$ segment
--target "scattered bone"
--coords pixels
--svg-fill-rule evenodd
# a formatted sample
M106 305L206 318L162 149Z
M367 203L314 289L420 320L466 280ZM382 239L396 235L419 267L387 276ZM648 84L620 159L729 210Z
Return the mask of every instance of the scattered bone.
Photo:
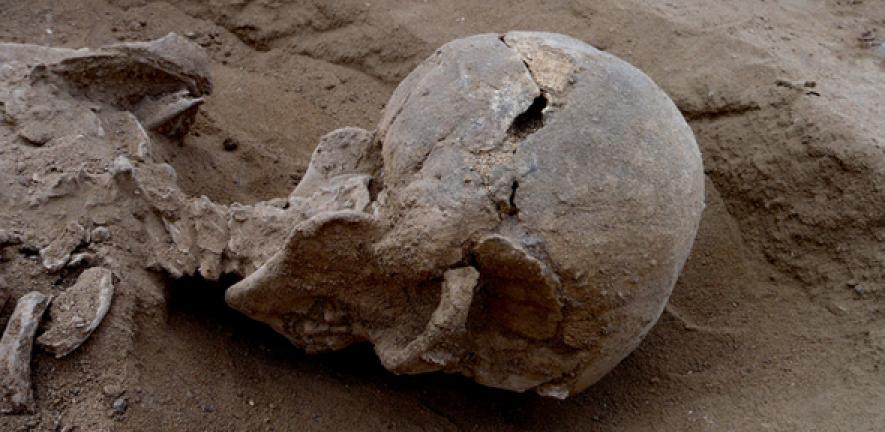
M109 49L125 54L143 63L150 63L178 81L185 84L187 89L195 96L203 96L211 93L212 87L210 79L208 55L200 46L174 33L170 33L161 38L145 42L134 42L111 45Z
M557 397L571 396L595 382L635 348L660 315L692 243L703 206L703 170L693 134L672 102L646 75L614 57L568 37L546 33L514 32L503 35L481 35L450 42L410 73L393 94L375 131L344 127L323 137L301 182L288 198L249 205L222 206L181 192L174 169L152 160L149 129L173 135L185 132L202 97L210 91L205 55L192 52L197 46L174 35L155 41L80 51L45 49L37 67L18 65L16 71L28 70L33 99L47 102L58 125L77 115L84 124L97 121L92 106L119 140L103 137L101 127L77 126L87 139L107 141L108 180L122 193L131 192L151 255L147 265L176 277L198 274L209 280L231 272L245 277L225 294L227 303L251 317L265 322L308 352L335 350L363 340L372 343L385 366L400 374L438 370L464 374L484 385ZM70 257L85 236L83 227L68 229L41 252L48 269L87 259ZM38 117L27 102L4 101L18 132ZM72 314L56 321L87 328L92 317ZM142 73L157 79L131 80ZM66 143L53 137L52 146Z
M114 293L113 274L110 270L100 267L94 267L84 271L79 277L74 285L66 290L55 299L50 308L50 314L51 320L46 331L37 338L37 342L43 349L59 358L63 357L78 348L92 333L100 324L109 310Z
M9 320L0 342L0 412L7 414L16 414L34 411L33 391L31 384L31 358L34 336L42 316L51 299L50 297L38 292L30 292L19 299L14 311Z
M171 137L176 137L186 134L195 119L198 107L203 103L203 97L191 97L189 91L183 90L176 93L168 94L156 99L148 96L135 108L135 115L139 118L146 129L156 131Z
M51 273L59 271L70 261L72 252L86 240L86 231L84 227L76 222L70 222L64 228L60 234L47 246L40 250L40 255L44 267Z
M95 50L72 51L67 58L60 61L45 63L34 68L33 76L35 81L45 80L67 89L74 96L110 104L124 110L132 110L148 96L176 93L184 89L197 98L212 92L209 80L208 59L205 53L194 43L171 32L162 38L147 42L126 43L108 46ZM133 75L152 76L151 80L132 80Z
M124 127L120 138L135 141L129 155L145 161L150 153L150 141L141 124L129 111L136 111L151 128L172 137L185 134L192 123L203 96L211 93L208 59L199 46L186 39L171 33L165 37L149 42L125 43L94 49L77 50L12 44L0 44L0 61L7 76L17 75L29 85L10 79L8 90L0 82L0 96L4 117L26 143L37 146L60 143L71 143L81 139L106 140L102 121L129 115L132 124ZM134 77L150 77L141 80Z

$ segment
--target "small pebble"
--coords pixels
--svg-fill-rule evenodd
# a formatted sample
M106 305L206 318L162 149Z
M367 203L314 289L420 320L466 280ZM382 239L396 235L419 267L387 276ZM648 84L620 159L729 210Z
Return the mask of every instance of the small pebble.
M225 151L233 151L237 149L239 145L238 141L233 138L229 137L223 141L223 147Z
M125 391L121 386L114 384L107 384L102 389L103 394L108 397L120 397Z
M111 238L111 234L108 228L103 226L100 226L93 229L90 235L91 242L96 243L102 243L107 241Z
M128 407L128 403L125 397L118 397L113 403L112 408L116 414L124 414Z

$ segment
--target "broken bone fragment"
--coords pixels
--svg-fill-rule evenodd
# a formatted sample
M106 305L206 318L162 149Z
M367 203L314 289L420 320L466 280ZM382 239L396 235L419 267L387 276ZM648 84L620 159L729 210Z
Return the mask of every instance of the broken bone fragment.
M3 116L24 142L36 146L62 144L76 139L109 140L108 146L119 144L115 141L117 136L137 148L129 154L142 160L148 157L149 139L145 129L174 138L184 135L195 120L197 110L204 97L211 93L208 58L199 46L185 38L172 33L152 41L115 44L93 49L50 48L33 45L0 43L0 64L4 64L5 82L0 84L0 104ZM121 130L105 130L115 128L122 118ZM138 120L131 122L122 117L128 116Z
M479 272L472 267L462 267L448 270L444 273L439 303L422 333L400 348L389 346L379 346L377 350L382 363L387 369L399 373L417 373L441 370L451 361L458 358L451 351L451 345L458 345L457 339L466 332L466 324L469 311L479 279Z
M80 346L95 330L100 324L108 312L112 302L114 292L113 273L108 269L101 267L93 267L84 271L78 278L75 284L56 297L49 310L50 322L46 331L37 338L38 345L48 352L59 358L66 356Z
M9 414L16 414L33 412L34 408L33 391L31 381L31 359L34 336L42 316L51 298L39 292L30 292L19 299L0 340L0 413Z
M395 90L374 133L346 128L325 136L313 156L307 174L289 198L292 229L284 240L267 238L266 248L276 248L270 259L226 292L227 303L252 318L265 322L308 352L335 350L364 340L372 343L384 366L396 373L448 372L464 374L487 386L565 399L593 384L634 350L661 314L692 245L703 207L703 172L699 150L689 127L672 101L648 76L620 59L567 36L548 33L512 32L472 36L447 43L409 74Z
M178 92L167 94L157 98L147 96L135 107L135 114L140 120L146 129L155 131L171 137L176 137L186 134L195 119L198 107L204 102L203 97L193 97L187 89Z
M42 248L39 252L43 265L50 273L54 273L60 270L66 266L70 260L73 252L78 247L86 240L86 231L84 227L76 222L69 222L56 237L46 247Z

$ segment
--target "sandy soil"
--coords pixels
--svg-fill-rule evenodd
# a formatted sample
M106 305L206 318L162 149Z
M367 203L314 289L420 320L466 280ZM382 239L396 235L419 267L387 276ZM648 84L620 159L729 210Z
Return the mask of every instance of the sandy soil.
M133 263L121 278L111 312L84 347L61 361L39 351L34 358L35 393L39 410L35 415L0 417L1 430L452 430L885 431L885 121L885 2L866 0L761 0L730 2L708 0L494 1L189 0L165 2L77 0L63 1L0 1L0 41L77 47L155 38L172 31L195 39L211 54L215 90L182 144L163 153L187 192L222 202L251 202L286 195L299 180L314 145L323 133L347 124L372 129L396 83L437 46L462 35L518 29L567 33L615 54L643 69L669 93L691 123L703 152L707 176L708 204L694 249L662 319L639 349L596 386L564 402L488 389L451 375L396 377L383 370L369 348L360 347L329 355L306 356L272 331L227 309L222 298L226 284L189 279L170 281ZM16 297L31 289L52 292L72 285L77 274L48 275L34 259L33 248L48 240L25 215L27 206L9 199L0 189L0 228L17 228L29 233L25 247L0 249L0 274ZM45 219L61 221L69 203L45 209ZM0 160L21 155L12 143L0 143ZM127 250L135 240L115 234L113 248ZM1 188L29 172L0 173ZM116 413L111 404L122 395L129 406ZM222 150L227 137L240 143L235 151ZM9 303L0 315L2 325L12 310Z

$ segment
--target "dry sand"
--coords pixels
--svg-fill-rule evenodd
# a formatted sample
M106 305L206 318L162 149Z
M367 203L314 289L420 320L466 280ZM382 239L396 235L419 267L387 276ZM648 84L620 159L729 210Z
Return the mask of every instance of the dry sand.
M286 195L298 181L321 134L347 124L372 129L396 83L437 46L463 35L519 29L564 32L619 56L644 70L669 93L689 120L702 149L707 175L708 205L693 252L662 319L639 349L597 385L566 402L496 391L450 375L396 377L385 371L367 347L327 355L307 356L267 328L228 310L222 299L225 284L188 279L171 282L133 262L117 284L117 297L106 320L81 349L60 361L39 350L34 359L36 415L0 417L0 430L92 431L115 430L320 430L885 431L885 50L885 4L881 0L603 1L295 1L0 1L0 41L75 47L157 38L171 31L191 37L208 49L216 88L180 147L165 149L164 158L176 168L185 191L221 202L252 202ZM0 274L16 297L32 289L50 293L73 284L77 274L47 275L28 248L48 241L23 204L0 191L0 228L18 228L29 234L26 246L0 249ZM45 221L58 221L78 203L62 202L45 208ZM138 240L124 236L122 226L108 246L125 252ZM0 164L23 153L12 142L0 142ZM31 173L0 171L0 188ZM112 403L125 398L126 412L113 412ZM240 144L233 152L222 149L228 137ZM3 325L13 306L9 303L0 316Z

